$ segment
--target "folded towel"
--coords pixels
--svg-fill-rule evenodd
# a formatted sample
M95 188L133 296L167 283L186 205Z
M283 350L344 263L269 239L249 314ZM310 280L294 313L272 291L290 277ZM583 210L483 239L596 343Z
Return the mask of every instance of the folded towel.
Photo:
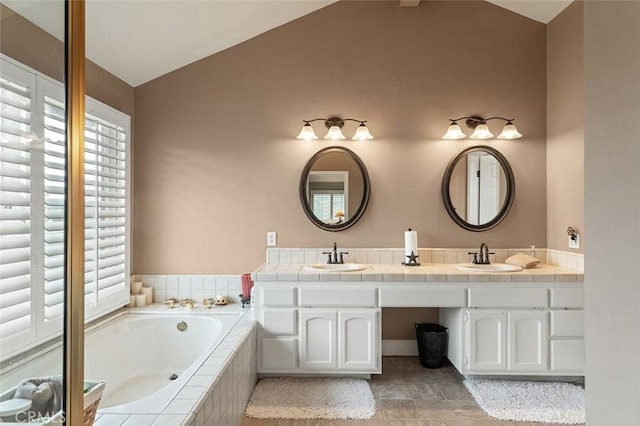
M523 253L518 253L510 257L505 260L505 263L519 266L525 269L532 268L539 264L540 260L538 259Z
M14 398L24 398L32 400L32 405L30 410L42 417L47 416L52 416L62 409L63 389L61 376L46 377L27 379L17 385Z

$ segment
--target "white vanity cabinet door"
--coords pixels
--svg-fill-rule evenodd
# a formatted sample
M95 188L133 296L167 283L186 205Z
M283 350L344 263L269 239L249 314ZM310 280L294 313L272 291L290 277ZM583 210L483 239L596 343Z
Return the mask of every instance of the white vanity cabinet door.
M548 344L549 340L548 333L548 317L549 315L547 311L535 311L528 310L524 311L508 311L508 369L512 371L521 371L525 372L540 371L548 370Z
M262 337L260 343L260 359L261 363L260 370L266 372L290 371L297 368L297 339L294 337Z
M300 309L300 368L303 370L313 371L322 370L334 370L338 367L337 356L337 309L326 309L310 308L308 309Z
M493 371L504 371L507 367L506 353L507 335L507 316L506 311L484 310L469 310L467 313L467 354L465 362L466 369L471 372L476 371L480 372Z
M339 340L338 344L339 356L339 368L343 370L377 372L380 364L378 347L379 325L379 309L340 309L338 312L338 324L339 328L338 332Z

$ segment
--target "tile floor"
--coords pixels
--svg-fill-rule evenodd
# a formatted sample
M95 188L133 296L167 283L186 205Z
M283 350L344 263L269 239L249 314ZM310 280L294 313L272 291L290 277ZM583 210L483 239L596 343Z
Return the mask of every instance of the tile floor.
M463 377L449 364L444 365L439 369L427 369L421 366L417 357L383 357L383 375L372 375L371 386L377 406L376 416L368 420L272 420L243 418L241 426L352 426L360 425L379 426L484 426L502 425L525 426L551 426L551 424L497 421L481 410L463 384Z

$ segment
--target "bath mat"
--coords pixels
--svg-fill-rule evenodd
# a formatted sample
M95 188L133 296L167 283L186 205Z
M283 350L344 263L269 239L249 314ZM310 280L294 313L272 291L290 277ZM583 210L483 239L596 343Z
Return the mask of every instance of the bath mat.
M483 410L493 417L500 420L538 422L565 424L581 424L585 422L585 412L584 389L571 383L504 380L491 379L476 377L467 377L463 382Z
M370 419L375 413L375 402L368 382L364 379L344 378L312 378L290 377L268 377L258 381L246 409L246 415L253 418L290 419Z

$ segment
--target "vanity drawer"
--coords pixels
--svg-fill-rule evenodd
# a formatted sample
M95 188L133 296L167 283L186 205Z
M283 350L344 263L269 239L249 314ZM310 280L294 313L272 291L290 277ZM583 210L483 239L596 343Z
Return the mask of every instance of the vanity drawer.
M327 306L334 307L378 307L378 288L348 288L339 284L330 288L324 288L310 287L300 288L300 306L318 306L323 307Z
M491 288L477 289L473 288L469 290L469 307L480 308L544 308L548 306L548 290L545 288Z
M291 286L283 287L269 287L260 287L259 301L262 306L296 306L296 288Z
M381 307L466 307L466 289L462 288L452 289L427 289L405 288L381 288Z
M552 288L550 291L550 302L552 308L584 308L584 292L583 288Z
M264 308L261 312L261 326L264 334L278 335L285 334L296 334L297 314L297 309L275 308Z
M580 337L584 336L584 311L580 310L569 311L571 310L563 311L551 311L551 336L554 337L558 336L569 337Z

